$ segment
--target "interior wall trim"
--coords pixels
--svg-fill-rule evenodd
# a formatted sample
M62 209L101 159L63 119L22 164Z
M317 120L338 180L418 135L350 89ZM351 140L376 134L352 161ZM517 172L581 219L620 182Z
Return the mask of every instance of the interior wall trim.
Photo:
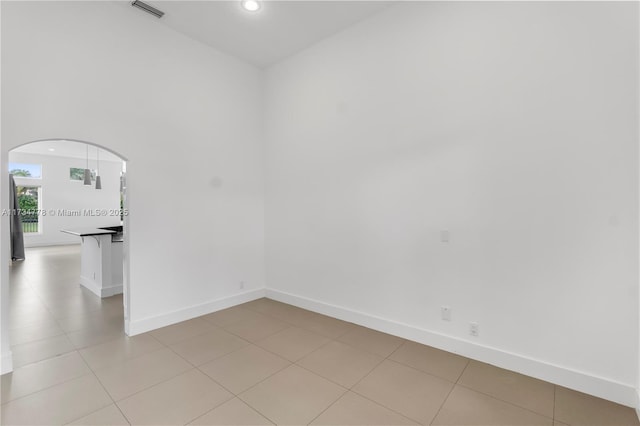
M356 324L440 349L546 381L640 410L639 396L634 386L550 363L500 349L436 332L358 311L285 292L266 288L266 297Z
M174 324L208 314L227 308L261 298L265 296L265 289L257 289L218 299L160 315L144 318L140 320L131 320L127 321L126 332L129 336L133 336L163 327Z

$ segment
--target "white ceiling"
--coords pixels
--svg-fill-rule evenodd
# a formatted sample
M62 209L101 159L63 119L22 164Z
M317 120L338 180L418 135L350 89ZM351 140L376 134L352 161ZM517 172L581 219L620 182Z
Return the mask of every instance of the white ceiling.
M15 152L64 157L79 158L85 159L87 155L87 146L85 143L63 140L48 140L44 141L35 142L20 146L10 151L10 154ZM122 161L122 159L104 149L100 149L100 161ZM94 145L89 145L89 158L91 162L95 161L97 154L97 149Z
M285 1L267 0L262 2L262 8L257 12L247 12L240 6L240 0L178 1L142 0L166 13L158 22L201 42L242 59L261 68L267 67L388 7L393 1L350 1L308 0L304 1L291 0ZM146 13L123 2L125 6L130 7L132 13ZM152 19L158 19L148 15Z
M142 0L166 13L161 19L155 18L136 8L130 6L130 1L116 1L121 5L130 9L130 13L139 13L205 44L240 58L261 68L267 67L300 51L390 6L394 0L377 1L309 0L263 0L261 10L253 13L244 11L240 5L240 0L169 1L157 0ZM36 154L78 158L86 158L86 144L62 139L29 143L11 151ZM100 150L100 159L106 161L121 161L121 159L105 150ZM96 156L96 147L89 146L89 159L94 160Z

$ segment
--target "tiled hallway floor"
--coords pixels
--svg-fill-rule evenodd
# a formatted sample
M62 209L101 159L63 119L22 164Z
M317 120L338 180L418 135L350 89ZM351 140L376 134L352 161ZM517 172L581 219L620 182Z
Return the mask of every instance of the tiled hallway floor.
M11 322L15 371L2 377L2 425L102 424L106 425L147 424L252 425L272 424L381 425L425 424L442 425L639 425L632 409L462 357L264 298L132 338L123 335L122 297L100 300L79 286L79 250L76 246L29 249L27 261L12 266Z

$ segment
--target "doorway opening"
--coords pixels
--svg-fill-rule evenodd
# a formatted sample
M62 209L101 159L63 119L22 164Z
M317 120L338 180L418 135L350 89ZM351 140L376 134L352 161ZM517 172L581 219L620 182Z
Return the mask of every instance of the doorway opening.
M129 257L128 238L129 232L127 182L127 158L108 148L91 142L63 139L47 139L27 143L8 151L9 171L15 183L16 206L21 220L20 231L24 246L24 255L12 255L13 260L9 265L10 307L9 324L2 324L10 330L14 368L85 347L127 332L129 315ZM32 348L46 347L57 348L40 353Z

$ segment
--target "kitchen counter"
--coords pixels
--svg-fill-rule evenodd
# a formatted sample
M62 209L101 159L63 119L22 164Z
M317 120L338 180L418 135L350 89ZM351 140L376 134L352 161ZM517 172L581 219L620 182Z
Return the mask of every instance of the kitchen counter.
M81 237L81 265L80 284L98 296L102 298L122 293L123 283L123 242L121 225L101 228L79 228L65 229L60 231Z
M60 231L62 232L83 237L84 236L112 234L116 234L117 232L113 230L106 229L100 228L94 228L87 227L81 228L65 229Z

